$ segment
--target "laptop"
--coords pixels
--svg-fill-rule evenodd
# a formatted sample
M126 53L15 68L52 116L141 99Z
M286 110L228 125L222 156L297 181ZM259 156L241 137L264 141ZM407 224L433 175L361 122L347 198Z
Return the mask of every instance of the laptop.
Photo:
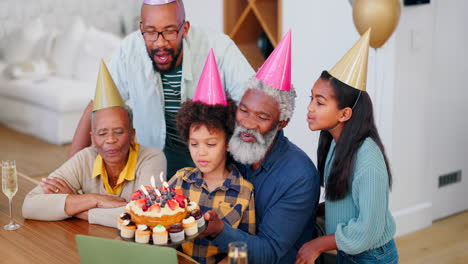
M130 242L107 239L82 235L75 235L81 264L103 264L107 263L116 264L120 263L124 264L135 263L150 263L173 264L177 264L177 257L176 250L172 248L163 247L145 244L139 244L134 242Z

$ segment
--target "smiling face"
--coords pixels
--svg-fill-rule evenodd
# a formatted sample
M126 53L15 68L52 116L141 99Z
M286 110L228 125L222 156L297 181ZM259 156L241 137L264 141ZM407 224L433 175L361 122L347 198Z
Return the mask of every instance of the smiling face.
M335 128L340 125L343 116L343 112L346 108L340 110L338 106L338 102L335 96L334 90L329 81L321 79L318 79L314 85L311 92L311 100L308 106L307 122L310 130L314 131L321 130L330 130Z
M102 157L106 164L119 165L126 164L130 146L134 139L135 131L130 125L127 112L123 107L112 107L99 110L95 112L92 121L92 129L91 133L92 145Z
M175 40L165 40L161 33L156 41L149 41L145 40L145 44L147 49L148 54L152 61L155 70L164 73L171 71L182 63L182 40L186 35L190 26L189 22L185 22L185 15L182 7L176 2L162 5L143 5L141 12L141 18L140 29L142 33L146 32L165 31L179 31Z
M226 136L223 130L214 128L210 131L205 125L197 126L191 125L188 143L191 156L193 161L201 172L206 175L212 173L220 175L223 175L225 167L228 148L226 140Z

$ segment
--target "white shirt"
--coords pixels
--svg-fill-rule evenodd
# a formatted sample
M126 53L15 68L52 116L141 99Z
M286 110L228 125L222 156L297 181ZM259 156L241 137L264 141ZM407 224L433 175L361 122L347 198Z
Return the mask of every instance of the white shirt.
M118 52L110 61L108 68L117 87L124 101L130 100L134 115L134 126L137 132L137 140L142 145L163 149L166 135L166 126L164 116L164 97L160 73L154 71L153 66L140 31L136 31L124 39ZM183 52L181 94L182 102L193 97L210 48L213 48L221 77L226 93L230 95L232 99L239 101L245 90L245 83L255 72L232 40L227 36L219 32L197 28L192 26L183 41Z

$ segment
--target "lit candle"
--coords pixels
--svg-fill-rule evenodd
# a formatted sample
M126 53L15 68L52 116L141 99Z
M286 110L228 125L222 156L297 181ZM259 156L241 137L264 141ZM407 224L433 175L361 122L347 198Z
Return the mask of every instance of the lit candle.
M141 185L141 189L145 195L145 196L149 197L148 198L151 202L152 204L153 202L150 196L145 187L146 186Z
M164 175L163 171L162 170L160 174L159 178L160 176L160 181L161 183L165 182L163 178L163 173Z
M155 191L158 197L162 196L161 195L160 191L157 189Z
M167 182L163 179L163 171L161 171L160 176L160 180L162 184L163 187L168 190L169 188L169 186Z
M151 184L155 191L156 193L157 189L155 185L155 180L153 175L152 175L150 180Z

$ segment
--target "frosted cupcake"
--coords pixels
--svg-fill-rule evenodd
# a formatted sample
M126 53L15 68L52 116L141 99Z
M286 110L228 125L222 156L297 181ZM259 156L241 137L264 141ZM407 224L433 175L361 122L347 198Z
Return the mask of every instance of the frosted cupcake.
M151 229L146 225L138 225L137 229L135 233L135 242L140 243L147 244L149 241L151 234Z
M183 220L182 223L186 236L191 236L195 235L198 231L197 223L194 217L190 216L189 217Z
M187 205L187 211L190 213L195 210L199 208L197 203L193 201L190 201Z
M191 211L190 215L194 217L197 222L197 224L198 228L203 227L201 226L205 225L205 221L203 215L203 214L200 209L196 209L192 211Z
M121 236L124 238L133 238L135 235L136 226L135 223L130 220L125 220L122 222L121 231Z
M153 242L154 244L159 245L167 244L168 240L168 233L165 228L165 227L161 225L158 225L153 228L153 235L152 233Z
M123 221L126 220L131 220L131 218L130 214L126 213L123 213L117 217L117 229L121 230Z
M168 231L169 231L169 235L172 243L180 242L180 241L184 240L184 230L181 224L180 223L176 223L172 225L171 225Z

